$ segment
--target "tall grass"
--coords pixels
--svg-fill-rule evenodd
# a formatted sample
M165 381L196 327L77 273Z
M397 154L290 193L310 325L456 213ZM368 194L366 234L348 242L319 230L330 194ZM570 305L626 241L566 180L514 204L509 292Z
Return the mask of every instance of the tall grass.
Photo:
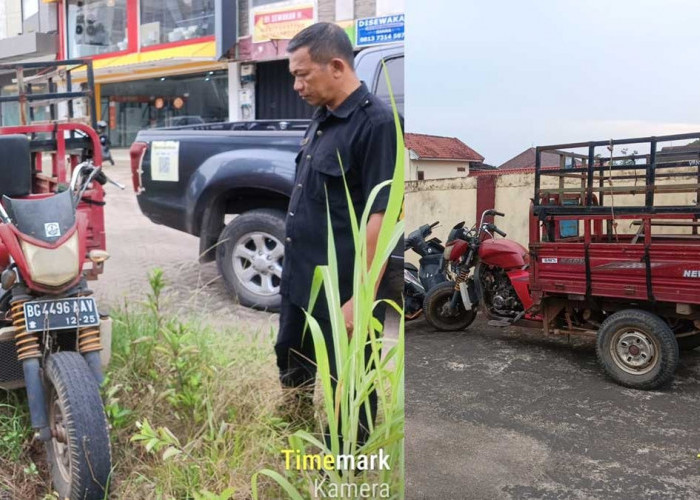
M403 234L403 221L399 220L403 203L404 183L404 143L398 115L392 94L392 102L396 127L397 153L393 179L375 187L358 222L348 193L348 198L355 252L353 292L353 334L348 338L340 301L338 281L338 265L331 222L328 214L328 265L316 268L308 310L312 310L323 284L331 320L333 345L337 368L337 384L334 390L326 342L317 321L307 312L309 331L313 337L318 376L322 390L322 413L328 429L329 440L300 429L289 438L289 447L303 454L308 450L325 455L373 455L381 449L389 458L390 469L376 470L325 471L325 484L336 492L344 490L340 485L385 484L390 487L390 498L401 499L404 495L403 467L404 407L404 327L402 313L397 344L391 347L372 314L378 303L375 299L375 292L382 270L392 251ZM257 480L262 476L271 477L281 485L290 498L297 499L314 496L317 492L319 471L290 469L283 475L265 468L253 477L253 498L268 498L256 491ZM367 265L367 225L372 204L381 189L391 185L389 200L380 231L373 259ZM364 411L370 424L369 439L362 444L358 438L360 418ZM369 397L375 390L379 400L376 424L370 416ZM365 346L371 347L371 359L366 359ZM398 313L403 312L397 304L387 301ZM319 422L319 432L323 433L323 422Z

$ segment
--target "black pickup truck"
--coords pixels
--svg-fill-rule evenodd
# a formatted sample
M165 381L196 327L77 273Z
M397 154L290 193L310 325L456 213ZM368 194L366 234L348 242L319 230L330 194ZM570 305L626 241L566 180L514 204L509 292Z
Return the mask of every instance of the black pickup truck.
M270 310L278 309L280 301L279 289L284 253L285 217L295 173L295 158L308 123L304 120L275 120L203 124L163 129L140 130L130 150L133 181L140 210L154 222L198 236L200 240L200 262L216 261L227 288L243 305ZM403 114L403 46L395 45L367 49L356 55L356 72L379 97L389 100L383 67L388 71L399 110ZM235 214L232 220L225 225L225 216Z

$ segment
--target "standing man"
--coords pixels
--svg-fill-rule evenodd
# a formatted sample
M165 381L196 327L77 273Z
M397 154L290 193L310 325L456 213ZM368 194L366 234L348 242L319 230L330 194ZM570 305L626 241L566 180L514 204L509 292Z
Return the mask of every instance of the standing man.
M327 264L327 230L333 231L339 268L339 291L345 323L351 336L353 313L353 269L355 254L348 204L343 178L344 174L357 218L361 217L371 191L378 184L393 177L397 149L395 124L392 110L373 95L355 74L353 47L345 32L337 25L330 23L317 23L298 33L288 45L290 71L294 78L294 90L308 103L317 107L305 136L297 160L296 178L286 220L285 256L281 286L282 299L279 333L275 349L283 387L309 389L301 393L312 394L316 370L311 332L304 334L305 316L302 309L307 309L314 270L318 266ZM373 202L367 228L368 263L373 258L381 225L389 196L389 188L384 188ZM332 375L336 379L332 332L325 297L321 292L312 313L324 333ZM331 228L327 227L327 200L330 211ZM383 308L374 315L383 322L384 312Z

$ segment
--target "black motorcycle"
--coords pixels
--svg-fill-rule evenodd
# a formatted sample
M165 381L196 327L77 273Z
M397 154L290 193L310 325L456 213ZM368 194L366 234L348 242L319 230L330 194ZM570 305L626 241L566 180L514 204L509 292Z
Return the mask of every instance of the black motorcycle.
M97 126L96 130L99 136L102 152L102 158L103 164L109 161L112 166L115 164L110 151L111 142L108 135L107 130L107 123L104 121L97 122Z
M404 240L404 251L412 250L420 256L419 268L408 262L404 262L404 315L406 320L413 320L420 316L423 310L423 304L426 292L443 282L448 281L443 269L443 259L444 247L438 238L425 239L431 235L432 229L440 223L436 222L430 225L426 224L411 232Z

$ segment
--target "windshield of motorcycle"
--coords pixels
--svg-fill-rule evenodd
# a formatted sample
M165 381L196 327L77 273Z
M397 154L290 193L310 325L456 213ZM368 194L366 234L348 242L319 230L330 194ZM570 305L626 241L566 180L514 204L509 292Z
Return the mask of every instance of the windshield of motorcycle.
M448 236L447 242L450 243L454 242L455 240L463 238L464 231L463 230L462 226L458 226L460 227L456 227L451 230Z
M19 231L28 236L49 243L53 243L59 239L75 225L76 219L75 210L73 206L72 195L70 191L64 191L51 197L36 199L13 199L3 196L3 204L10 217Z

